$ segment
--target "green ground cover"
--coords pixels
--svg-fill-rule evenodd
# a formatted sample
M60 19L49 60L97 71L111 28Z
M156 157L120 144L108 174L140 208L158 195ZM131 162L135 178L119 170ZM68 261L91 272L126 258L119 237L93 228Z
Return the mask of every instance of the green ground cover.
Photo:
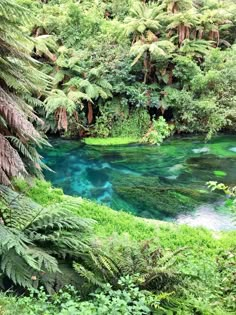
M94 227L94 242L103 246L104 254L107 250L114 258L119 253L125 253L125 260L129 261L131 252L135 255L136 250L141 255L146 246L154 248L158 246L160 250L173 253L179 251L184 253L175 257L174 261L168 264L168 272L172 272L172 267L174 263L177 274L185 274L184 279L171 284L170 278L167 282L171 287L171 296L162 303L173 304L170 309L165 305L163 313L158 307L155 313L150 305L150 298L141 291L143 306L147 307L146 312L136 309L134 313L120 312L121 305L116 314L181 314L187 315L192 314L217 314L221 315L232 314L235 310L235 286L234 277L236 265L235 253L236 243L236 231L228 232L215 232L202 228L194 228L184 225L178 225L170 223L163 223L159 221L142 219L121 211L115 211L107 207L82 198L64 195L61 189L54 189L49 182L37 180L28 185L25 181L19 180L14 184L18 191L24 191L30 198L44 206L49 206L55 204L73 204L71 211L80 217L96 219ZM108 291L104 290L97 295L87 298L87 302L80 302L76 296L62 292L53 297L49 297L43 292L23 298L18 298L5 293L0 295L0 314L6 315L19 313L24 314L48 315L55 314L65 315L74 314L100 314L104 315L114 307L114 298L119 300L124 308L124 296L132 295L133 302L138 295L133 296L128 286L122 291L114 289L114 291L109 287ZM162 305L158 291L155 291L155 298L159 301L157 305ZM104 312L99 308L105 299L107 307ZM65 301L64 294L67 294L68 300ZM59 300L53 302L54 298ZM15 305L13 310L12 303ZM131 248L135 250L130 252Z
M120 145L124 145L128 144L137 143L139 142L139 139L134 137L117 137L99 138L94 138L90 137L92 138L87 138L83 139L83 142L88 145L101 146L105 146Z

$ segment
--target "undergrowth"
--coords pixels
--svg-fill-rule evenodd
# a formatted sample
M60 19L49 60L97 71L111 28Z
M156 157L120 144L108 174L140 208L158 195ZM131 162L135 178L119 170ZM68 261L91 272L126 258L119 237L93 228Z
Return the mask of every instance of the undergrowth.
M236 231L226 232L215 232L202 228L194 228L187 226L142 219L121 211L115 211L106 206L78 197L65 196L61 190L54 190L47 182L38 180L28 184L21 180L16 180L15 185L19 191L24 190L28 196L38 202L43 206L55 202L72 203L71 211L78 216L95 220L94 232L96 236L94 243L95 247L101 246L104 255L109 252L113 261L100 261L103 265L102 270L96 264L100 258L88 258L87 263L88 269L78 269L79 265L75 266L84 276L93 279L107 279L110 283L114 282L114 273L108 274L113 262L122 268L122 274L134 275L140 272L138 284L142 286L142 281L149 278L156 264L152 266L152 251L158 259L159 264L169 252L172 258L161 264L155 276L155 280L161 275L161 280L159 284L163 281L164 286L161 291L165 288L165 292L173 293L174 303L177 303L178 312L154 313L155 314L201 314L205 315L210 314L234 314L236 307L235 293L236 289L235 281L236 267ZM144 288L157 292L148 282ZM144 254L147 248L151 248L149 253ZM104 278L106 268L107 276ZM182 302L178 306L178 300ZM180 252L180 254L172 254Z

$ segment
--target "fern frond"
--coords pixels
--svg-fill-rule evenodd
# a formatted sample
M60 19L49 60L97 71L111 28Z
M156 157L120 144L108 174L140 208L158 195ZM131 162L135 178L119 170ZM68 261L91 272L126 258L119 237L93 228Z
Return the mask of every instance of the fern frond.
M38 268L41 270L46 271L50 273L55 273L59 272L60 274L60 268L59 270L57 259L52 256L48 254L43 250L39 248L35 247L29 247L27 253L36 261L37 261Z
M62 261L70 257L70 260L84 258L91 249L89 241L89 234L91 227L93 221L79 218L69 211L69 209L75 209L79 206L79 202L63 202L44 208L22 194L13 191L8 187L0 185L0 217L2 221L0 225L0 271L15 283L25 287L29 287L33 285L39 285L43 273L50 275L47 281L51 281L61 272L58 264L58 260ZM45 285L50 287L50 284L45 282ZM20 264L15 266L16 262Z
M10 177L19 175L21 173L26 173L26 170L24 165L17 151L13 148L5 137L0 134L0 182L4 183L5 185L9 185L10 183Z
M33 104L40 103L31 97L32 92L36 93L45 91L50 82L50 78L42 72L38 70L39 62L35 60L31 57L31 47L32 41L27 35L22 32L22 26L27 25L31 19L31 14L27 9L20 6L14 1L10 0L0 0L0 51L0 120L5 122L4 129L0 133L1 138L0 153L0 182L9 185L12 176L29 172L40 172L38 160L35 164L30 158L29 150L25 146L37 146L41 141L41 136L36 130L32 123L37 119L31 107L25 103ZM9 142L4 136L6 135L13 137Z
M23 256L19 256L14 250L10 250L1 256L1 260L0 265L2 271L6 274L8 278L12 280L14 284L17 284L23 287L31 287L33 283L32 278L37 272L39 270L35 270L30 267L28 263L23 258Z
M46 99L44 103L45 103L45 107L47 114L48 115L55 112L58 108L63 107L64 107L71 116L76 109L76 105L74 101L68 98L68 96L61 90L54 89L56 90L52 90L51 94Z
M36 50L36 54L40 56L43 54L50 58L51 60L55 61L56 57L54 54L57 50L57 48L58 48L55 40L52 35L40 35L42 36L38 36L33 39L33 44L32 51L34 47Z
M33 161L33 158L27 148L17 137L13 136L6 136L6 140L7 138L13 146L14 147L16 148L18 152L29 159Z
M104 282L103 279L99 279L99 277L91 271L90 271L87 269L82 265L78 263L74 263L73 265L75 270L79 275L85 279L91 284L95 286L101 287L104 286Z

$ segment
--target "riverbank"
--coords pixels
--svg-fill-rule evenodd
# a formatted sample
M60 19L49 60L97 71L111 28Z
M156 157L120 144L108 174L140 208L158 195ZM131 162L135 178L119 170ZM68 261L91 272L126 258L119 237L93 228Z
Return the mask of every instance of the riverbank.
M85 218L89 218L95 220L94 229L98 237L108 237L115 233L120 235L128 233L132 239L140 241L150 239L162 239L164 235L168 234L171 238L171 234L175 238L178 233L188 235L188 237L181 240L182 245L199 246L198 240L202 243L201 237L213 237L214 239L217 234L217 239L223 239L229 235L235 235L235 246L236 244L236 231L223 232L217 232L201 227L192 227L185 224L180 224L158 220L137 217L130 213L123 211L118 211L114 210L109 207L84 198L65 195L61 189L53 188L50 182L48 182L41 180L35 180L29 184L23 180L17 180L15 183L16 187L20 192L24 192L27 196L43 206L46 206L59 203L65 203L66 205L75 204L78 206L71 208L67 208L79 216ZM196 244L192 244L191 236L197 240ZM189 239L190 244L188 244L188 239Z
M151 267L153 255L160 255L157 263L161 262L161 266L165 266L165 257L172 257L171 264L167 263L167 275L173 271L173 264L179 281L171 285L171 293L172 299L176 305L174 309L182 311L182 306L188 310L180 314L196 314L195 309L200 310L199 314L208 315L227 315L228 311L235 310L235 286L234 277L236 262L235 252L236 244L236 231L216 233L204 228L195 228L185 225L181 225L154 220L138 218L128 213L121 211L115 211L108 207L86 199L65 195L61 189L53 188L50 183L45 181L35 180L28 184L22 180L17 180L15 186L20 192L24 192L30 198L43 206L51 206L56 208L60 205L64 210L71 211L80 217L94 220L93 233L91 230L91 241L94 247L108 248L111 256L114 250L117 256L125 255L125 259L140 263ZM22 300L0 294L0 302L3 306L2 314L16 314L10 313L11 303L15 303L19 309L22 305ZM142 251L146 248L150 248L152 254L142 260ZM29 297L29 305L41 302L35 299L32 303ZM158 272L165 272L165 267L159 267ZM132 265L132 270L135 274L136 265ZM162 250L167 256L162 257ZM183 290L183 282L187 289Z

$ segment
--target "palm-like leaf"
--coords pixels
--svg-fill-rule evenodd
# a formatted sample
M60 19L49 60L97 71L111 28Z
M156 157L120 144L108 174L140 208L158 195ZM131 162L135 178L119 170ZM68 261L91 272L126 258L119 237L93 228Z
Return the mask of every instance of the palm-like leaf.
M25 167L17 151L11 146L9 142L4 136L0 134L0 182L6 185L10 185L10 177L15 176L19 174L19 172L25 173L26 172Z
M40 273L48 273L51 277L59 272L58 259L64 259L69 256L73 259L79 258L83 252L89 251L88 234L93 220L82 219L72 214L69 210L78 208L79 203L72 200L44 208L23 195L15 192L5 186L0 186L0 216L1 220L0 229L0 268L1 272L15 283L25 287L29 287L33 285L32 276L34 281L41 279Z
M45 101L45 106L47 114L48 115L52 113L56 112L57 109L63 106L70 115L76 110L76 105L74 101L69 98L66 94L66 93L61 90L57 89L53 90L52 91Z
M146 43L142 41L138 41L132 46L130 51L131 55L136 56L133 62L132 61L132 65L136 64L143 56L145 52L149 51L151 55L152 58L155 59L161 56L169 56L169 55L175 48L175 47L172 42L171 42L167 40L162 40L151 43Z
M26 102L33 103L32 92L37 93L42 91L48 83L48 78L37 69L37 62L31 58L31 39L22 34L22 29L19 27L29 22L30 12L21 7L11 0L0 0L0 97L0 143L1 141L0 152L1 161L0 164L0 182L9 184L11 176L16 176L21 173L29 172L36 173L40 170L40 156L33 150L41 143L45 143L41 136L34 127L31 121L35 120L36 116L33 112L32 108ZM8 135L8 139L3 138Z
M183 45L182 45L179 50L180 52L185 54L186 55L194 57L202 57L208 53L213 47L214 46L212 46L214 42L213 41L199 40L192 40L186 39L183 41Z
M173 13L175 13L179 11L183 11L186 10L191 9L194 4L192 0L164 0L164 2L167 6L167 11L169 11Z
M133 6L131 10L131 12L132 16L125 19L125 26L126 34L128 35L137 33L141 35L145 33L148 29L149 30L155 33L156 32L160 29L160 18L162 14L163 6L157 6L153 7L143 4L139 2L136 2Z
M167 28L168 29L172 29L176 28L181 24L187 27L191 27L197 25L199 20L199 15L198 15L196 10L192 9L190 10L189 10L175 14L174 15L170 17L170 23Z

